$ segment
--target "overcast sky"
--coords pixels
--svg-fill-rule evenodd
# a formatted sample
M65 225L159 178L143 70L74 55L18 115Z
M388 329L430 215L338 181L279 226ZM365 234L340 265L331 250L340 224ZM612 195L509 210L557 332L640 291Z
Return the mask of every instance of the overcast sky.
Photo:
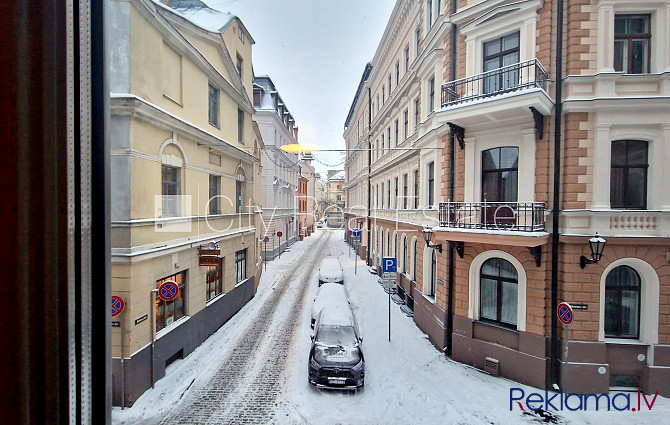
M299 142L304 143L315 143L331 149L344 149L343 133L345 121L366 63L372 60L396 1L392 0L203 0L212 8L237 15L248 29L255 41L253 49L253 66L256 75L270 75L286 105L294 117L299 128ZM315 153L316 158L326 164L340 164L335 168L343 168L341 155L336 152ZM324 173L327 167L315 161L316 170Z

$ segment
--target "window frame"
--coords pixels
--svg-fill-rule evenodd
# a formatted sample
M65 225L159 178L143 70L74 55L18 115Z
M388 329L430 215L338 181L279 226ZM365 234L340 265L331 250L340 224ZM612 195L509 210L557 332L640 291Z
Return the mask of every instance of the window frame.
M497 257L492 257L484 261L479 267L479 320L485 322L494 323L498 325L516 330L518 328L519 294L520 289L519 284L519 278L518 271L514 264L503 258ZM496 287L496 319L484 318L482 312L484 291L482 289L482 279L486 279L495 281ZM503 300L503 282L516 284L516 310L514 313L515 323L513 324L502 320ZM498 276L486 274L483 271L485 265L494 260L504 261L510 265L517 275L516 279L501 276L498 272Z
M500 146L482 150L480 157L480 189L481 201L492 202L504 202L513 203L518 202L519 194L519 170L520 148L517 146ZM496 178L498 194L502 197L503 191L502 189L504 180L502 177L504 173L509 173L514 171L516 174L516 195L513 200L497 199L491 200L484 197L485 174L497 174L497 178ZM484 168L484 153L495 150L499 151L499 159L502 153L502 149L507 149L505 148L516 149L517 154L516 159L516 167L498 168ZM503 162L500 158L499 163Z
M235 283L236 285L243 281L247 279L247 248L243 249L235 252Z
M620 139L611 141L610 174L610 207L613 209L623 209L646 210L648 206L648 195L649 175L648 171L649 167L649 142L643 140L627 139ZM642 191L643 199L642 203L638 205L633 205L629 199L630 191L628 191L630 174L631 169L643 170L644 178L644 186ZM628 162L631 156L629 150L630 142L645 146L645 160L646 164L629 164ZM623 185L619 190L624 203L614 203L615 193L614 179L613 177L615 169L624 169L622 181ZM614 147L615 143L625 143L625 153L623 157L625 164L623 165L618 164L614 166Z
M208 266L207 269L205 281L206 281L206 303L217 297L223 294L223 260L224 259L220 258L221 264L218 266Z
M221 187L221 176L210 174L209 177L209 215L216 215L221 214L221 211L219 199Z
M616 64L613 57L613 67L616 72L623 72L626 74L632 74L636 75L641 74L647 74L651 72L651 54L652 36L653 32L651 27L652 23L651 14L620 13L614 15L614 37L613 41L614 45L614 56L616 56L616 44L617 40L627 40L626 46L627 48L627 57L625 58L626 70L616 70ZM647 33L616 34L616 22L617 18L645 18L649 29ZM646 59L646 71L637 73L632 72L633 58L632 45L633 41L642 39L647 40Z
M168 328L174 323L188 316L187 311L187 299L186 294L187 274L185 270L156 280L155 285L157 289L166 281L171 280L178 284L179 292L176 298L170 301L165 301L156 295L155 302L154 320L156 326L155 331L158 332ZM181 316L177 317L177 300L181 298ZM172 321L169 322L168 311L172 307ZM159 315L158 310L163 306L163 314ZM163 319L162 323L158 322ZM181 278L177 278L179 275Z
M605 321L604 326L605 338L614 338L638 340L640 336L642 301L642 280L640 275L636 269L626 264L622 264L610 269L605 278L605 313L604 317ZM637 307L636 318L637 322L636 333L633 335L624 335L622 331L623 325L623 306L622 297L624 291L637 292ZM617 286L608 288L608 283L610 276L621 268L625 268L631 271L637 279L637 286L631 285ZM617 330L617 334L607 334L607 306L610 293L615 293L617 297L617 320L616 324Z
M162 205L162 217L177 217L181 216L181 206L180 197L182 193L181 188L181 167L177 167L164 164L161 165L161 183ZM176 181L166 181L166 171L169 170L174 171ZM166 193L169 192L168 188L174 188L176 193ZM173 200L168 197L175 197ZM174 211L172 210L172 206L174 206Z
M208 120L209 124L217 128L220 128L220 89L214 85L210 82L208 82Z
M427 171L427 185L428 183L427 192L427 207L433 207L435 200L435 162L431 161L426 165Z

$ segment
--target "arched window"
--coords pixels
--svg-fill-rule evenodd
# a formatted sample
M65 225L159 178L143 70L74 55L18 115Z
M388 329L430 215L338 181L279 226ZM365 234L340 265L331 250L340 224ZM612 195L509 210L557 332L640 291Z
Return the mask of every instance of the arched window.
M508 261L501 258L491 258L483 263L481 267L480 278L480 319L491 321L510 326L517 327L518 281L518 275L514 266Z
M431 272L428 291L426 293L427 295L434 296L436 292L437 274L437 257L435 249L431 249L432 253L431 254Z
M391 252L391 248L390 246L391 242L390 237L390 233L388 229L386 231L386 255L389 256Z
M381 244L380 255L382 258L384 255L384 247L385 249L383 234L384 234L383 229L380 229L380 240Z
M639 338L640 324L641 280L639 274L632 268L625 265L621 265L611 270L606 278L605 289L605 336L617 338L631 338L635 339Z
M397 260L398 254L397 256L398 250L398 235L396 234L394 234L394 253L393 258L394 256Z
M413 268L412 277L415 281L416 280L417 272L417 256L418 244L417 246L418 239L414 238L413 249Z
M407 238L405 235L403 238L403 265L403 273L407 273L408 267L407 268L408 256Z

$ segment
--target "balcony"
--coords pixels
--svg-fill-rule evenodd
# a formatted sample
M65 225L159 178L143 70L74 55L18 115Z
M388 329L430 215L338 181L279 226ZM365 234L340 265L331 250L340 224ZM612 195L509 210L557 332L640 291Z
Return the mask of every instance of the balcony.
M547 93L547 89L549 81L547 72L537 59L532 59L514 64L468 77L448 82L442 85L441 94L441 109L440 113L444 117L438 121L450 122L463 127L494 122L526 116L533 116L529 108L533 108L542 115L549 115L553 107L553 102Z
M550 235L545 230L545 203L529 202L483 202L473 203L451 202L444 202L439 204L439 227L433 228L436 242L455 241L482 243L492 243L515 246L535 247L547 243Z
M466 203L456 202L439 203L439 217L440 227L450 228L524 232L545 232L544 214L545 210L544 204L532 202L526 203L494 202Z

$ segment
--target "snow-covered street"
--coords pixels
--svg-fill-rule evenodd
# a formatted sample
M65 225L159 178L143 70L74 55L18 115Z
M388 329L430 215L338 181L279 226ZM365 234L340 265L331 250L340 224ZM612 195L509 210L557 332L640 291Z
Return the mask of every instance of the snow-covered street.
M343 241L343 231L319 230L315 235L295 244L277 260L269 263L260 283L257 295L236 315L188 357L169 366L165 377L138 399L132 408L113 409L113 423L120 424L188 423L193 424L244 423L309 424L529 424L540 419L534 415L525 415L515 402L511 410L510 389L520 388L527 393L544 391L492 376L450 360L432 345L409 317L402 313L396 304L391 303L391 342L388 341L388 296L360 259L356 263L353 253ZM307 381L307 368L310 345L310 309L317 287L316 269L324 256L338 256L344 267L345 281L363 338L366 374L364 389L355 394L315 390ZM650 411L645 407L639 412L597 411L560 411L558 423L599 424L664 423L670 415L670 401L659 396Z

